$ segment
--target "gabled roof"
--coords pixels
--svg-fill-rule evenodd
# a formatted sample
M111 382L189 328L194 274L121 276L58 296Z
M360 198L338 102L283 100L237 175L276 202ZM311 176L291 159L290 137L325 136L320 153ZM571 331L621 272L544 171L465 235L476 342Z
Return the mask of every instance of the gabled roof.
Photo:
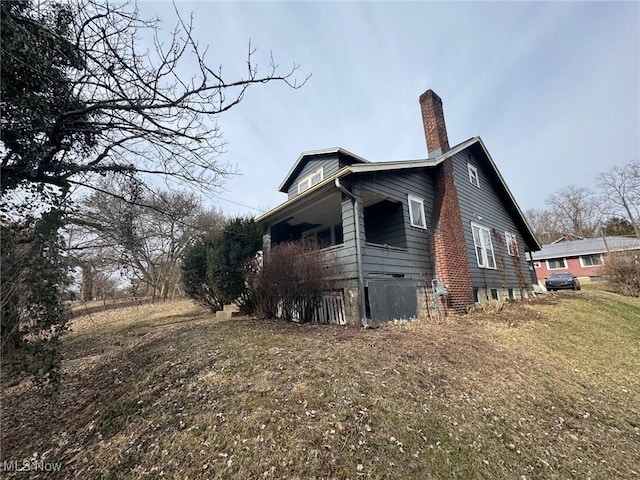
M303 152L290 170L281 184L278 188L279 191L286 192L290 185L304 166L307 161L319 156L335 154L341 157L346 164L350 165L356 163L369 163L369 161L341 147L335 147L333 148Z
M548 259L574 257L584 255L600 254L612 251L620 251L640 249L640 239L634 238L614 236L609 236L602 238L602 237L560 242L544 245L541 250L532 254L533 260L543 260Z
M334 153L339 153L351 157L354 161L351 165L345 166L319 183L300 194L288 200L257 218L256 222L261 222L279 213L289 209L298 202L302 202L315 192L333 184L336 178L341 178L353 174L360 174L374 172L384 172L405 169L435 167L449 158L467 149L472 149L480 159L484 160L488 167L487 175L491 180L496 190L519 229L530 251L538 251L541 247L518 204L492 159L480 137L473 137L453 147L444 154L432 159L380 162L372 163L339 147L331 149L312 152L306 152L301 155L283 183L280 187L280 192L292 181L293 177L302 166L303 160L318 155Z

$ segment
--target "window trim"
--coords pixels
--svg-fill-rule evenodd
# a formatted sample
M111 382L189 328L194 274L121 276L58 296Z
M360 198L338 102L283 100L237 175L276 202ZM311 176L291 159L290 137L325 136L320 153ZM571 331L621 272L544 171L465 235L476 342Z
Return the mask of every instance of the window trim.
M474 249L476 256L477 264L479 268L491 269L492 270L497 270L497 265L491 237L491 230L488 228L473 222L471 222L472 232L472 237L474 245ZM482 245L478 245L476 241L476 236L474 233L474 228L477 228L481 232L485 231L488 235L489 243L488 247L490 248L492 260L493 260L493 266L489 266L489 257L487 254L488 249L484 242L484 236L480 234L479 238ZM479 246L483 253L482 258L478 257L478 250Z
M320 166L318 169L312 172L298 181L297 188L298 194L302 193L317 184L323 181L324 177L324 167ZM317 182L312 184L310 179L319 174L320 174L320 180ZM308 183L308 186L302 190L300 188L303 183Z
M547 259L546 262L547 266L547 270L558 270L567 269L568 267L567 261L565 257L561 257L559 258ZM552 260L562 260L564 265L560 267L551 267L549 262Z
M580 263L581 267L585 268L589 268L600 267L604 265L604 263L602 255L598 254L592 254L588 255L580 255L579 258ZM585 265L583 259L585 257L598 257L600 263L599 263L595 265Z
M408 193L408 206L409 210L410 222L411 226L414 227L426 230L427 229L426 220L426 215L424 205L424 199ZM422 216L423 224L421 225L416 223L413 215L413 211L411 205L412 201L419 203L422 212Z
M518 239L516 234L510 231L505 231L505 237L507 249L508 256L513 256L519 258L520 256L519 248L518 243ZM515 244L515 250L514 252L511 245Z
M469 182L473 185L478 188L480 188L479 174L478 171L477 167L474 166L469 163L467 163L468 170Z

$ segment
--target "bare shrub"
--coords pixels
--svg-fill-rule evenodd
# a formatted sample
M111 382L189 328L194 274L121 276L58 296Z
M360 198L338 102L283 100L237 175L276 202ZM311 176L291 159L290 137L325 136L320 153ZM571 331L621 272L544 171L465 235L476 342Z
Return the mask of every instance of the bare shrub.
M504 300L487 300L475 306L475 310L476 309L485 313L490 314L494 314L504 310L508 302Z
M251 287L252 302L255 314L263 318L280 318L284 320L306 322L312 321L315 312L320 305L324 293L334 287L341 274L341 269L333 253L319 250L314 246L304 242L286 242L273 246L264 258L260 267L255 262L247 268L247 282Z
M624 295L636 297L640 296L640 259L638 254L624 253L610 254L603 269L603 277L615 291Z

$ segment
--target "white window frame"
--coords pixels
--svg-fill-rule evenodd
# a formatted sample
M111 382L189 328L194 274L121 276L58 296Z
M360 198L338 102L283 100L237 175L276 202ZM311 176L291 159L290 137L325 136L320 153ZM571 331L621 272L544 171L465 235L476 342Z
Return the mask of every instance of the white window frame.
M470 183L478 188L480 188L479 176L478 169L474 166L468 163L467 163L469 179Z
M410 219L411 226L427 230L426 221L426 216L424 206L424 199L410 194L408 196L408 204ZM412 202L415 202L419 204L422 215L422 224L419 224L414 217L413 212L412 206Z
M602 255L594 254L590 255L586 255L582 256L579 257L581 267L586 268L588 268L601 267L604 263ZM598 257L600 263L599 263L595 265L586 265L584 262L584 257Z
M495 255L493 248L490 229L481 225L471 222L472 234L478 267L483 268L497 270ZM478 235L476 235L475 231L478 231ZM491 255L489 257L489 251Z
M321 167L303 178L299 181L297 186L298 190L298 194L302 193L318 183L322 182L324 178L322 165ZM319 174L321 178L316 182L312 184L311 179ZM304 188L300 189L305 183L306 185Z
M518 246L517 235L512 232L505 231L505 237L508 255L518 257L520 257L519 248ZM515 250L514 252L513 246L515 246Z
M567 263L566 258L552 258L554 259L550 259L546 260L548 270L558 270L567 269ZM559 267L551 267L550 262L551 261L556 261L558 260L562 260L563 262L563 266Z

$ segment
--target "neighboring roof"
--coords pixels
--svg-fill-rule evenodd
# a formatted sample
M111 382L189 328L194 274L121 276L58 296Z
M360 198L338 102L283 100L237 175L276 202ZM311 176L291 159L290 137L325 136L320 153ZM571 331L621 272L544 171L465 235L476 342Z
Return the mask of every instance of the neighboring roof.
M640 239L615 236L608 236L606 237L590 238L578 240L567 241L544 245L541 250L532 254L533 260L542 260L556 258L563 258L605 253L609 251L620 251L640 249Z
M417 160L378 162L372 163L339 147L331 149L303 153L299 158L280 188L281 192L287 182L291 180L304 159L311 156L330 153L340 153L348 156L356 161L352 164L344 167L314 186L258 217L256 221L260 222L284 210L300 201L305 200L308 196L334 182L336 178L340 178L352 174L375 172L384 172L402 169L435 167L447 159L468 148L473 149L485 159L489 167L489 177L495 180L496 190L503 200L507 209L519 228L530 251L538 251L541 247L518 204L492 159L480 137L473 137L458 144L437 158Z
M341 155L347 164L360 163L370 163L369 161L341 147L335 147L333 148L303 152L290 170L281 184L278 188L278 191L285 192L289 186L303 167L306 161L320 155L335 154Z

